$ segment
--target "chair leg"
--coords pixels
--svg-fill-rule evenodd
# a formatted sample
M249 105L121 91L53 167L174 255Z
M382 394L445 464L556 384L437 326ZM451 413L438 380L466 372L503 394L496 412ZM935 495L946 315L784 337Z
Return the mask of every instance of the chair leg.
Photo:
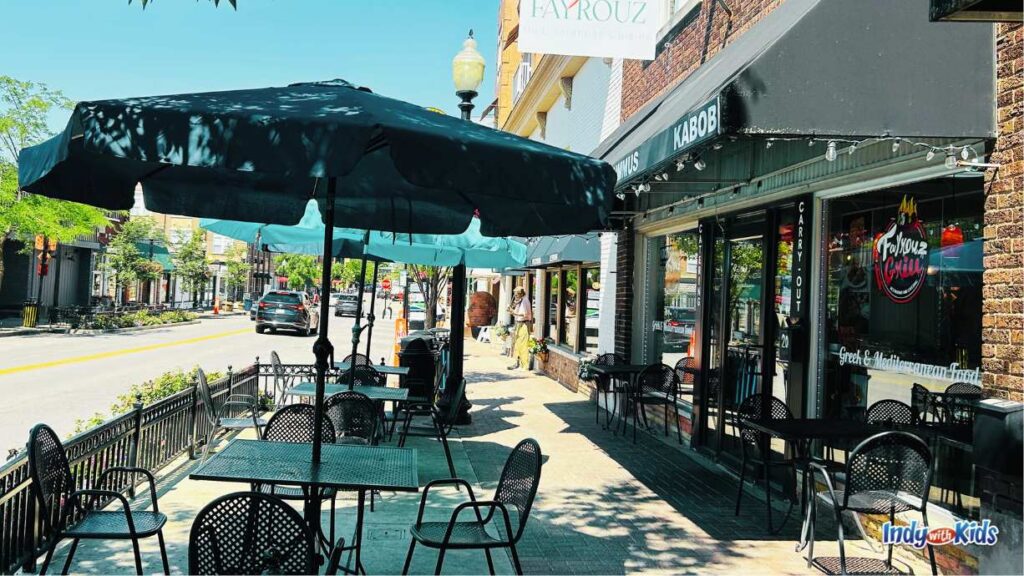
M490 548L484 548L489 574L493 576L495 572L492 558Z
M933 576L938 575L936 564L934 550L933 546L931 544L927 544L928 551L931 568ZM922 518L924 526L928 526L929 524L926 512L923 505L922 510Z
M595 396L596 403L595 410L595 424L598 425L600 424L600 412L601 404L600 400L601 398L601 394L599 390L598 390Z
M808 506L808 514L807 521L809 525L808 528L808 550L807 563L808 569L812 567L814 558L813 554L815 538L817 495L812 492Z
M60 540L59 535L56 534L52 536L52 540L49 545L47 551L46 555L39 573L39 574L44 576L52 559L56 546Z
M161 529L157 533L161 556L162 563L165 576L170 574L168 558L167 556L165 543L164 536Z
M764 471L764 479L766 495L766 502L768 521L768 528L771 533L773 530L772 510L771 499L770 474L770 467L767 459L762 464Z
M835 515L837 527L840 562L840 568L841 574L847 574L845 551L844 530L841 517L841 511L836 508Z
M519 559L515 543L511 541L509 547L515 571L516 574L521 576L523 573L522 567Z
M436 575L440 575L446 551L446 547L440 547L439 553L434 573Z
M330 527L329 525L330 540L329 544L333 546L337 542L336 537L336 524L335 520L336 510L336 502L337 492L331 497L330 511L331 509Z
M72 542L66 559L62 570L62 574L68 574L72 561L74 555L77 549L79 543L79 539L75 538Z
M892 564L893 544L890 544L888 547L886 563L886 567L891 570ZM895 513L894 506L891 505L889 519L890 517L890 525L893 526L895 525Z
M677 438L679 443L682 444L683 442L681 431L679 412L678 408L678 404L674 403L675 416L675 420L677 432Z
M412 538L410 544L410 545L404 565L402 572L403 576L404 575L408 574L412 559L416 542L415 538Z
M735 506L735 515L738 516L740 512L741 502L743 492L743 488L747 466L747 459L745 451L744 451L741 462L739 484Z
M132 541L133 551L137 575L142 576L143 572L139 543L137 539L133 538Z
M457 476L446 435L440 423L435 420L434 422L438 438L442 442L445 455L451 478L457 478Z

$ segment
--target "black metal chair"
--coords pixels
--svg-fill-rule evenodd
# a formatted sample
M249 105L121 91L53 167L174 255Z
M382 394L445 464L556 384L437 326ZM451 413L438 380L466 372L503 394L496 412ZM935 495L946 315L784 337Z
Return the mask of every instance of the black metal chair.
M210 427L209 431L206 437L201 463L205 461L217 432L221 430L232 431L243 430L252 426L256 431L258 439L262 437L262 427L266 425L265 419L258 417L258 406L257 399L251 395L237 394L230 394L219 408L215 407L210 389L203 369L197 369L197 390L203 405L203 413ZM229 417L224 414L226 410L234 407L243 407L250 413L250 417Z
M680 359L675 365L675 370L678 380L679 390L677 391L681 394L687 393L692 394L694 389L697 372L696 358L687 356Z
M612 377L608 375L598 374L594 374L592 379L595 383L596 391L598 397L595 403L595 423L599 425L601 407L600 396L603 395L606 418L605 428L610 427L610 420L615 408L609 409L609 396L615 397L614 383ZM622 357L612 353L606 353L598 356L593 363L596 366L608 366L626 364Z
M315 543L308 526L298 512L277 497L253 492L236 492L217 498L202 509L195 518L190 531L188 553L188 573L199 575L263 574L317 574ZM336 544L327 569L328 574L336 573L344 540Z
M894 399L885 399L874 403L866 410L865 419L868 423L886 425L890 426L897 425L909 425L914 423L914 409L909 405Z
M412 538L402 574L408 574L416 543L440 550L434 573L440 575L446 551L450 549L484 549L490 574L495 574L490 551L495 548L509 548L516 574L523 574L516 547L523 534L539 484L542 461L541 448L535 439L525 439L514 448L506 461L493 499L488 501L477 500L470 484L466 481L458 478L436 480L425 485L416 522L410 531ZM447 522L422 522L429 491L439 485L453 485L466 488L470 500L458 505ZM460 522L460 515L466 509L472 509L475 519Z
M442 443L448 467L452 478L457 477L447 438L453 428L465 391L466 382L464 378L458 385L445 395L448 402L443 412L439 405L440 401L422 409L408 408L398 444L399 447L404 447L406 441L409 436L423 437L433 437ZM431 417L431 424L427 426L412 426L412 418L418 415Z
M773 458L770 443L771 439L768 435L753 429L746 425L743 421L767 418L773 420L788 420L794 417L785 402L772 396L766 414L764 405L765 399L761 393L756 393L743 400L737 409L733 419L740 441L742 458L740 468L740 476L735 508L735 515L739 516L744 486L748 465L762 469L765 486L766 504L769 531L773 531L773 509L771 503L771 469L776 468L787 468L792 470L794 493L785 517L788 518L797 499L796 488L797 460L788 458L778 459ZM785 524L785 520L779 529Z
M353 363L357 366L373 365L372 360L366 355L359 353L350 354L344 358L343 363Z
M841 520L842 511L859 513L888 515L891 522L895 522L895 513L915 510L921 513L924 527L929 525L926 510L931 482L932 468L932 455L926 444L918 437L905 432L892 431L875 435L863 441L851 453L844 469L845 485L843 490L836 490L832 476L825 466L814 461L809 465L815 473L821 473L827 491L819 492L818 496L828 498L834 509L839 545L839 568L842 574L847 573L843 524ZM813 552L818 497L814 497L808 510L809 531L808 568L815 563ZM933 547L929 543L928 550L933 575L937 573ZM885 564L886 569L892 570L892 547L890 543Z
M400 356L400 365L409 369L409 374L399 379L399 386L408 390L408 401L395 403L393 411L385 412L385 420L390 422L388 437L389 441L393 437L398 421L404 420L406 407L422 407L431 405L435 400L440 385L446 373L438 360L442 355L436 355L431 352L425 340L417 338L409 341L404 347Z
M310 404L293 404L278 410L271 418L264 429L263 439L267 441L312 444L315 421L315 407ZM260 484L253 487L255 491L275 496L283 500L294 501L306 501L306 493L303 488L270 484ZM335 536L336 489L328 488L321 493L321 499L331 501L331 518L329 542L334 542ZM334 443L336 436L333 424L328 417L322 420L321 436L323 443Z
M669 410L671 406L675 414L678 441L681 445L682 441L677 400L678 396L678 379L674 369L664 364L656 364L649 366L639 373L636 380L636 390L629 392L632 396L633 436L633 441L636 442L636 431L640 414L647 423L646 407L651 405L664 407L664 434L668 437L669 419Z
M369 397L357 391L344 391L330 396L325 400L324 407L325 413L334 428L336 443L343 444L355 444L370 445L376 443L376 433L378 422L377 406Z
M386 375L379 372L371 365L364 365L358 364L351 368L338 372L337 382L340 384L348 384L351 379L354 383L354 386L386 386Z
M131 540L137 574L143 573L139 544L140 539L156 535L159 542L164 573L170 573L162 530L168 518L159 512L154 476L143 468L117 466L104 470L95 486L90 489L77 489L63 445L54 431L44 424L38 424L31 430L28 445L28 461L32 489L39 505L38 514L43 522L44 534L48 534L48 545L40 574L45 574L58 543L65 539L73 540L61 573L67 574L80 540L87 539L118 540ZM121 479L128 478L128 485L134 485L137 473L143 475L149 483L152 511L132 510L126 497L118 491L106 488L112 474L119 474ZM100 505L115 501L119 502L123 510L102 510Z
M962 382L957 382L947 387L944 391L943 401L941 407L941 419L943 423L955 426L973 426L975 412L974 402L982 397L982 388L976 385Z
M293 384L298 374L294 374L290 375L286 373L282 363L276 351L271 351L271 363L273 374L273 396L276 410L286 405L288 399L287 392Z
M913 383L911 391L911 406L914 418L914 423L926 423L930 414L934 419L938 419L936 414L934 398L931 392L925 387L917 383Z

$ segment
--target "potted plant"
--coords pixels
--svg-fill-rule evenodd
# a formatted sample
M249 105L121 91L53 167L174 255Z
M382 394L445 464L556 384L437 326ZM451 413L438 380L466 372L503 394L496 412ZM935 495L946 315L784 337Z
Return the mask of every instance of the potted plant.
M544 362L547 362L548 351L547 342L541 338L531 337L529 341L527 349L530 355L530 360L531 366L535 369L540 369L537 360Z

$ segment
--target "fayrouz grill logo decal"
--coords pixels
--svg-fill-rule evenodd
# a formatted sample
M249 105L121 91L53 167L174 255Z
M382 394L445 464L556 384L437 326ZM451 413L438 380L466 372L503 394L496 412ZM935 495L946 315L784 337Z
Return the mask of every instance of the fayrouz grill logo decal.
M895 303L906 303L912 301L919 292L926 279L928 256L927 232L917 215L917 206L913 197L903 196L897 216L885 229L876 236L873 249L874 273L878 289Z

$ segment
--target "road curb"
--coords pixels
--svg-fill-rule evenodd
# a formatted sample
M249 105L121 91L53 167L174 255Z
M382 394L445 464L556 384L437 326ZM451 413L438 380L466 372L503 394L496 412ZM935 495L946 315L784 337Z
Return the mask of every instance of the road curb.
M69 329L67 328L25 328L23 329L16 329L8 331L4 331L0 332L0 338L37 334L58 333L67 333Z

